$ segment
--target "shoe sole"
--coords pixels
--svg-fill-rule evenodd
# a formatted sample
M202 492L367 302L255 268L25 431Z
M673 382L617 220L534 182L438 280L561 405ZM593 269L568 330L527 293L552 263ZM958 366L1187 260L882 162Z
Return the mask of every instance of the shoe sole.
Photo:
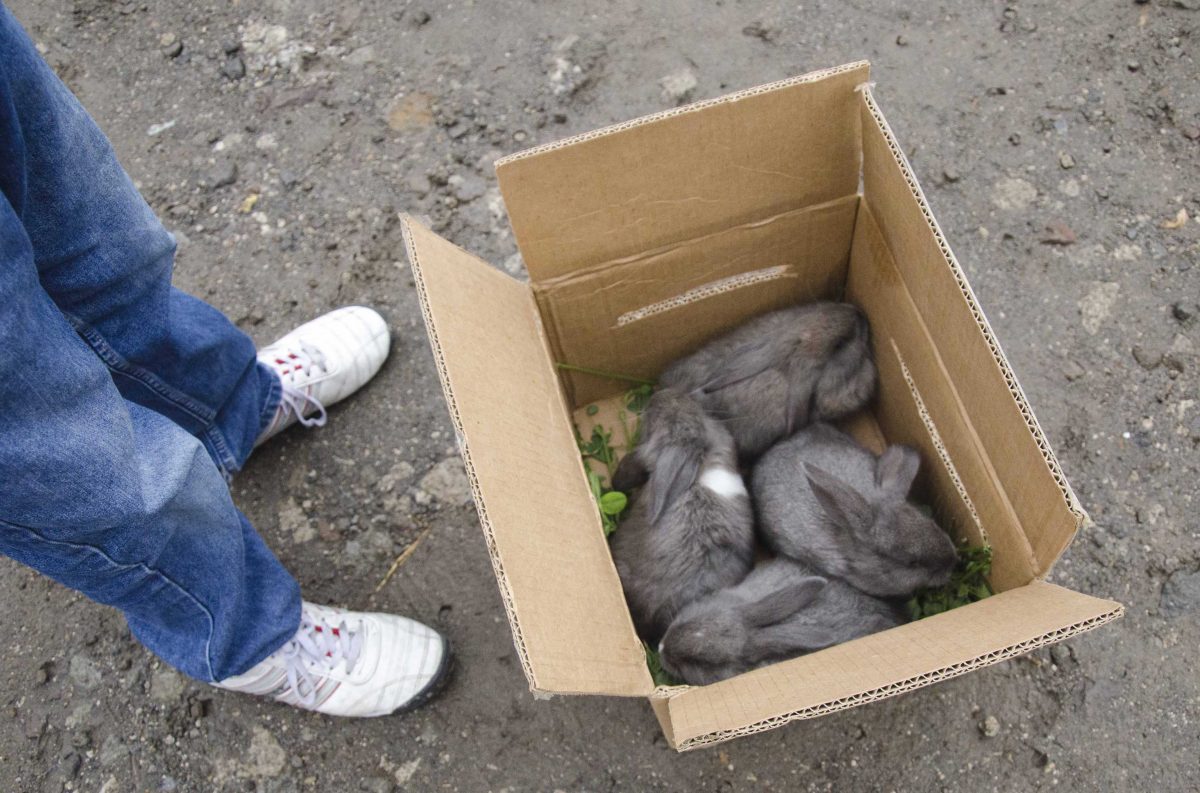
M393 711L390 715L403 714L417 709L423 706L433 699L445 689L451 677L454 666L454 655L450 641L443 636L444 651L438 668L435 672L433 677L426 686L405 704Z

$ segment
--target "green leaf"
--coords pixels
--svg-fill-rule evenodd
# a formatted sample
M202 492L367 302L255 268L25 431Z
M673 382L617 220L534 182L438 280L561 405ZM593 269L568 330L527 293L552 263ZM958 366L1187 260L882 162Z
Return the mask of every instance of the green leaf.
M599 411L599 407L594 404L589 404L586 409L586 413L588 416L592 416L596 415Z
M610 491L603 494L599 499L599 503L600 511L605 514L611 516L619 515L627 506L628 500L625 494L619 491Z
M662 667L661 659L659 653L649 645L643 642L646 657L647 665L655 685L666 686L682 685L684 682L676 679Z
M981 600L993 594L986 580L991 568L992 552L989 546L971 547L964 544L958 548L959 560L948 582L941 587L919 590L905 605L912 620L921 619Z

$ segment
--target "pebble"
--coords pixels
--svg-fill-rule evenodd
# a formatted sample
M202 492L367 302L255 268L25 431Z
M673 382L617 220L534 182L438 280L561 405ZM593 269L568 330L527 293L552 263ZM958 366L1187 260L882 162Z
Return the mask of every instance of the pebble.
M1083 328L1089 333L1093 335L1097 333L1103 321L1109 317L1119 295L1120 285L1115 282L1102 282L1094 285L1085 297L1079 301L1079 306Z
M980 723L979 728L984 737L991 738L996 737L1000 732L1000 724L998 719L994 716L988 716Z
M176 702L184 692L185 682L182 676L172 668L164 666L153 673L150 683L150 699L165 704L170 704Z
M904 47L908 45L908 39L902 33L896 37L895 44L896 42L897 46Z
M235 162L227 160L221 160L216 163L208 173L207 181L211 189L217 189L234 184L237 180L238 176L238 168Z
M1200 609L1200 571L1187 572L1175 571L1164 583L1160 599L1160 612L1165 616L1172 619Z
M227 39L222 42L221 47L223 53L227 55L235 55L241 48L241 44L239 40L235 39Z
M228 79L232 81L238 80L244 77L246 73L246 68L244 62L240 56L233 56L226 60L221 69L221 73Z
M664 98L677 104L681 104L687 100L698 85L698 78L692 69L685 68L664 77L659 81L663 91Z
M162 52L169 58L176 58L183 52L183 42L173 33L163 33L159 41Z
M84 655L78 654L71 658L69 665L69 676L73 682L85 689L94 688L99 685L102 679L101 671L94 661Z
M1143 369L1152 370L1158 367L1162 362L1165 354L1165 350L1150 343L1139 343L1132 347L1132 355L1136 361Z
M1018 178L1004 178L994 184L991 193L991 202L1000 209L1009 210L1022 210L1029 206L1038 196L1036 187L1024 179Z
M1172 307L1172 315L1174 319L1180 322L1186 322L1192 319L1195 315L1196 306L1189 307L1181 303L1175 303Z
M470 486L461 461L458 457L447 457L434 466L419 482L419 489L413 496L421 504L421 496L427 494L444 503L453 504L465 504L470 502L471 498Z
M427 175L417 173L409 176L405 182L408 189L418 197L423 197L428 194L432 185Z
M955 183L961 180L961 174L955 169L951 167L943 169L943 180L947 183Z
M128 749L122 740L116 735L110 734L103 741L99 750L98 757L99 762L102 767L111 767L122 761L128 755Z
M1065 170L1071 169L1075 167L1075 161L1069 153L1064 153L1059 155L1059 163L1061 168Z
M1072 382L1082 377L1086 374L1086 370L1080 364L1073 360L1069 359L1062 365L1062 373L1067 380Z
M455 174L449 178L448 183L452 190L455 197L463 204L477 199L483 196L488 187L482 178L472 175L463 176Z

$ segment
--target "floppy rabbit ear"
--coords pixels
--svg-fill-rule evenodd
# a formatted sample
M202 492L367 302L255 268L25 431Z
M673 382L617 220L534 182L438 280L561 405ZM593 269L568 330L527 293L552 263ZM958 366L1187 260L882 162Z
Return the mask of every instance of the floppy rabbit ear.
M668 505L679 499L696 481L699 475L701 464L701 455L678 446L672 446L665 449L655 462L654 468L650 475L652 494L650 518L652 524L657 522Z
M888 447L878 459L876 469L876 483L880 489L903 497L907 495L919 470L920 464L920 456L914 449L900 445L893 445Z
M745 607L744 615L750 626L763 627L781 622L809 604L818 597L828 582L824 577L810 576L799 580L779 590L772 591Z
M625 455L618 464L616 469L612 476L612 487L616 490L629 494L633 490L645 484L650 474L638 452L634 451Z
M855 533L869 528L874 522L873 510L865 498L854 488L817 466L807 463L804 467L809 484L815 497L826 514L840 526Z

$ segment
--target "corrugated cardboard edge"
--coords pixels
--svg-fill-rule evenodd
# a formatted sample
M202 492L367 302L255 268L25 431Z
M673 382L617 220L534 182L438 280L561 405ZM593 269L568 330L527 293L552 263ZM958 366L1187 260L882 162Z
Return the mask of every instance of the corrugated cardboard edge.
M486 542L495 577L511 630L518 658L531 690L536 690L535 679L522 629L515 612L513 593L509 580L496 550L496 538L481 491L474 464L467 444L463 442L464 430L455 395L451 388L444 355L430 308L423 275L412 236L411 219L407 214L400 217L402 235L413 275L419 302L444 396L455 431L461 455ZM540 318L530 294L530 309L540 325Z
M496 168L512 162L619 132L672 117L702 110L717 105L736 102L748 97L819 80L835 75L869 66L865 59L853 62L758 86L718 97L681 106L548 143L508 155L497 160L494 164Z
M900 169L931 231L994 358L1026 424L1038 447L1076 522L1076 530L1089 523L1090 519L1062 470L1050 444L1033 411L1000 345L936 219L915 176L913 169L876 102L868 85L863 91L864 100L872 116L881 129L897 165ZM1043 576L1050 574L1050 566Z
M680 752L701 748L745 736L774 729L796 720L811 719L895 696L983 668L1094 629L1123 616L1125 607L1119 605L1110 611L1068 626L1051 631L1034 638L961 663L955 664L882 687L804 709L774 717L733 730L718 731L695 737L673 746ZM654 697L668 699L673 689L659 689ZM664 705L655 704L656 711ZM669 742L673 735L667 733Z

